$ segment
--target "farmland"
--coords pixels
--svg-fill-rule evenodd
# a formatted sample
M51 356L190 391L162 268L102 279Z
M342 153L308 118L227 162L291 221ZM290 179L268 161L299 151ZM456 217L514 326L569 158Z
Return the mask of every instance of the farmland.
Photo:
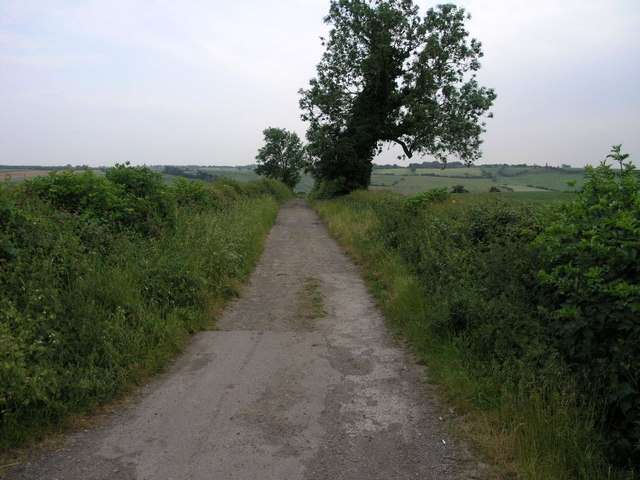
M487 192L493 187L503 192L565 192L568 188L567 182L575 181L578 186L582 184L584 169L529 166L484 165L486 166L447 168L374 168L371 180L372 189L384 189L404 195L414 195L429 189L444 187L450 188L456 185L462 185L466 191L475 193Z
M53 170L59 169L57 168L48 168L40 167L36 168L32 167L8 167L6 168L0 167L0 181L13 182L13 183L22 181L27 179L34 178L46 175ZM103 173L98 169L94 169L93 172L97 174ZM83 171L80 169L72 170L77 173ZM67 168L59 168L62 169L67 170Z
M574 181L578 187L583 183L584 169L531 166L488 165L467 167L454 166L445 168L413 168L403 167L391 168L374 165L371 180L371 190L387 190L404 195L414 195L432 188L462 186L470 193L489 192L492 187L499 189L502 197L538 200L543 201L568 198L561 193L568 190L567 182ZM170 184L180 177L191 179L213 180L224 177L245 183L262 178L249 166L200 166L168 167L161 165L149 166L154 171L161 173L164 183ZM14 167L0 166L0 181L18 182L47 174L52 170L69 170L81 171L81 167ZM306 194L313 189L313 178L305 173L294 191ZM168 173L172 168L180 170L180 175ZM94 173L101 175L103 169L93 169ZM520 195L527 192L526 198Z

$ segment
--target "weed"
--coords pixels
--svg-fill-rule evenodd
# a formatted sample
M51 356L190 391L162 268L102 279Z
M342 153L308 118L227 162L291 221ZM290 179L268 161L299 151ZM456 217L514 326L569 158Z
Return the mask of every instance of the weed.
M320 289L321 283L319 279L311 277L306 277L303 283L303 287L300 293L301 305L301 317L306 320L311 320L324 317L327 313L324 304L324 296Z

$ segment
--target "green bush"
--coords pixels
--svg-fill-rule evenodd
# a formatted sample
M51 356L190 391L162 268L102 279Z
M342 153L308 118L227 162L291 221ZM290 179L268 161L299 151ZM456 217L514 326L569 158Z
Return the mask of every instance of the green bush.
M312 199L330 199L338 197L354 190L358 186L351 185L352 189L344 177L339 177L334 179L318 181L315 182L312 190L308 196Z
M233 294L250 271L261 251L261 241L275 218L279 202L268 192L284 193L279 183L266 182L255 196L227 181L217 184L185 183L173 188L164 186L148 168L119 165L102 179L91 172L54 174L22 184L0 184L0 450L26 441L72 413L89 409L157 370L180 348L188 334L212 323L211 310Z
M576 200L563 206L551 217L549 226L536 242L546 263L539 276L553 297L553 316L552 329L563 357L584 380L586 393L597 392L603 414L603 427L608 441L620 462L632 458L640 465L640 174L631 163L623 164L625 157L617 146L611 156L620 162L619 172L604 162L596 168L587 167L585 186L578 190Z
M113 168L108 169L105 174L107 180L122 188L123 194L120 198L120 203L116 215L117 222L132 231L138 231L145 234L156 234L173 227L175 220L175 204L167 188L163 183L161 174L153 171L146 167L131 167L128 162L124 164L118 164Z
M209 192L204 182L197 180L193 180L189 181L183 178L179 178L168 187L171 196L180 207L195 207L203 209L210 207L217 206L215 199Z
M245 193L240 183L226 177L222 177L208 185L208 189L211 196L217 204L225 208L242 197Z
M513 364L524 365L522 372L533 369L540 375L552 368L566 369L586 401L595 402L601 430L616 463L639 462L640 442L640 249L640 176L631 164L621 165L619 172L605 164L588 169L584 186L578 191L576 200L549 211L495 201L470 205L466 202L433 203L429 195L407 199L404 206L411 214L398 220L398 211L387 210L393 220L384 217L385 211L379 211L383 237L393 239L388 244L397 250L420 278L428 301L434 305L429 321L434 331L461 338L473 354L492 368L513 369ZM559 359L565 367L556 366Z
M433 188L414 196L408 197L405 201L405 208L408 212L415 213L429 205L443 202L450 198L451 194L445 186L440 188Z
M233 191L238 196L244 195L245 193L243 185L238 181L234 179L227 177L222 177L216 180L215 184L224 186L228 187L227 190Z
M387 238L393 238L395 247L421 281L427 300L436 306L429 318L431 328L443 335L460 336L474 354L488 362L509 362L526 360L539 362L544 354L538 347L529 349L531 343L540 343L544 322L537 309L538 300L535 273L539 267L535 250L530 244L541 228L532 207L496 201L471 204L448 201L431 205L431 207L408 215L403 222L394 224L395 232L381 232ZM389 220L383 220L382 225L389 229Z
M640 175L615 147L612 157L621 163L619 171L607 165L587 169L586 182L569 204L529 205L473 195L451 197L445 188L406 199L388 193L358 192L318 205L337 237L345 240L365 266L373 289L394 316L394 321L412 335L419 349L444 349L445 361L458 363L460 367L438 367L467 389L463 397L477 408L505 415L503 427L520 439L524 462L532 472L543 467L547 473L540 478L631 478L640 461L640 284ZM398 292L381 271L384 259L399 256L411 277L405 279L392 268L388 274L398 283ZM550 438L571 439L562 446ZM400 285L415 285L400 294ZM437 362L439 354L424 353ZM544 453L554 459L534 458ZM528 436L528 429L540 429ZM346 227L357 232L344 233Z
M96 176L93 171L87 168L81 174L70 171L58 172L54 170L47 175L25 181L25 185L28 191L50 204L57 209L71 213L84 214L90 217L99 218L105 221L110 221L118 208L123 189L104 178Z
M25 187L29 193L48 203L60 211L84 216L88 221L103 224L117 231L125 231L153 235L172 228L175 221L175 202L161 179L161 175L145 167L133 167L126 163L107 170L105 177L98 177L89 168L80 174L68 171L60 172L53 171L49 175L26 181Z

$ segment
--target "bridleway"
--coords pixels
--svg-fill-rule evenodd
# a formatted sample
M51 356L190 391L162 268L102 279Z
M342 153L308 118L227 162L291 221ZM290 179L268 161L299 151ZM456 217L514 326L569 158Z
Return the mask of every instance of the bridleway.
M264 253L248 285L238 299L231 303L217 323L218 330L201 332L168 369L119 410L106 416L97 426L69 436L60 450L36 455L10 473L8 479L113 480L364 479L451 479L471 476L463 446L452 440L445 430L435 397L428 391L424 369L416 365L404 349L393 341L355 265L344 255L304 199L285 203L266 241Z

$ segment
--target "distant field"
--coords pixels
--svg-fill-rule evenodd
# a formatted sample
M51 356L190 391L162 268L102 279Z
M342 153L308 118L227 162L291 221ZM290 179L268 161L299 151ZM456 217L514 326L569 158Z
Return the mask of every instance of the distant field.
M27 178L31 178L48 174L50 170L30 170L20 169L16 170L4 169L0 169L0 175L2 180L9 181L19 181Z
M467 190L474 193L487 192L494 186L505 192L564 192L569 190L568 181L575 181L578 186L583 183L583 169L556 169L543 167L485 166L482 167L437 169L431 168L418 168L413 171L408 168L374 169L372 175L372 189L386 189L404 195L413 195L432 188L445 187L449 188L455 185L462 185Z
M470 204L476 204L480 201L494 200L496 199L505 200L509 202L514 202L530 204L547 204L557 202L571 201L574 197L573 193L542 191L522 191L518 192L511 192L489 193L485 192L479 193L471 193L467 195L457 195L455 201L460 202L466 202Z
M196 174L197 170L203 171L219 177L227 177L235 180L239 182L244 183L257 179L264 178L256 174L253 170L245 168L227 167L204 167L196 169L186 169L185 172L191 174ZM306 193L310 192L313 186L313 178L308 175L303 175L301 181L294 190L297 192L301 192ZM173 182L178 177L173 175L165 175L165 181L169 183Z
M468 168L419 168L412 170L403 167L384 169L374 168L371 179L371 189L386 189L404 195L415 195L431 188L444 187L450 188L456 185L461 185L471 193L489 192L492 187L498 187L503 193L512 192L540 192L545 193L569 191L568 182L574 180L579 187L583 182L583 169L556 169L558 168L489 165L491 166L475 166ZM225 176L243 183L260 178L252 169L235 167L183 167L186 173L195 175L198 170L220 177ZM0 167L0 181L19 182L26 179L48 174L54 168L10 167ZM296 192L309 193L314 185L313 177L304 174L301 181L295 188ZM178 176L163 174L165 183L172 183ZM163 172L163 166L151 167L159 172ZM95 169L93 173L102 174L102 170ZM57 170L64 170L64 167L56 167Z
M476 167L448 169L434 168L419 168L415 170L415 173L407 168L381 169L377 170L374 166L374 172L377 172L396 175L422 175L426 174L440 176L460 176L464 177L475 176L482 176L483 170L481 167Z
M0 168L0 181L19 182L31 178L47 175L53 170L62 171L66 171L67 169L60 168L42 169L33 169L19 168L15 169L5 168ZM97 174L102 173L102 170L94 169L93 172ZM81 172L84 170L73 170L76 172Z

